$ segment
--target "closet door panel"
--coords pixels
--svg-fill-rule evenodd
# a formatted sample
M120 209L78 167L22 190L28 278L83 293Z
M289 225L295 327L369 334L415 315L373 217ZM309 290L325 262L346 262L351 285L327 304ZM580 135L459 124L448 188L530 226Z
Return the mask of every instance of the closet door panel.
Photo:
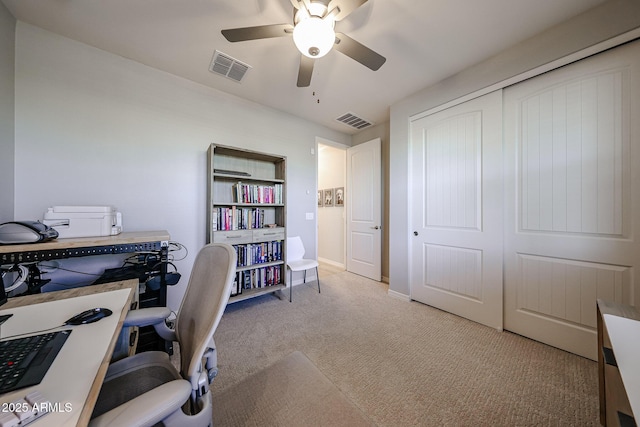
M502 329L503 320L502 247L502 127L502 101L501 90L435 113L411 121L412 231L416 233L411 237L412 259L411 298L495 328Z
M504 90L505 142L505 178L506 221L505 244L505 328L592 359L596 358L595 310L597 297L635 306L640 303L640 288L633 274L640 265L640 245L637 235L640 222L639 172L640 168L640 141L638 100L640 96L640 43L636 42L570 65L511 87Z

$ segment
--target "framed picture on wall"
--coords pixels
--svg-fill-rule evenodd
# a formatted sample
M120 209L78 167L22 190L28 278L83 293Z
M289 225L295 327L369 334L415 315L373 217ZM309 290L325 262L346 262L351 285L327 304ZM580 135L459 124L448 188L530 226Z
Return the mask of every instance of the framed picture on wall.
M335 206L344 206L344 198L345 196L344 187L339 187L334 189Z
M323 190L318 190L317 193L317 205L318 207L322 207L324 206L323 201Z
M325 207L329 207L334 206L334 189L325 189L324 192L324 205Z

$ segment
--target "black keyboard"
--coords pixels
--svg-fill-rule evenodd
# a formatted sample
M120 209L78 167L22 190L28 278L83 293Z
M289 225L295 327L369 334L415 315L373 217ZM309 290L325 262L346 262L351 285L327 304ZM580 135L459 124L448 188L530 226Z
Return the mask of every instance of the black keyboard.
M71 332L71 330L60 331L13 339L0 342L0 394L26 387L39 384L42 380Z

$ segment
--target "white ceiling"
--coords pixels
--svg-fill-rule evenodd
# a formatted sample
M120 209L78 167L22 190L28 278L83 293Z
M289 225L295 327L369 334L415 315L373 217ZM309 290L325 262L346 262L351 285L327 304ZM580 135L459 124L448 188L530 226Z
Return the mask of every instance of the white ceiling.
M387 58L380 70L374 72L336 51L316 61L310 88L296 88L299 54L290 37L233 43L228 42L221 34L221 29L292 22L293 7L288 0L1 0L17 19L190 80L311 120L348 134L358 132L334 120L345 112L351 112L376 124L389 120L389 107L400 100L495 54L508 47L604 2L597 0L370 0L336 25L336 31L343 32ZM241 83L213 74L208 70L215 49L252 66Z

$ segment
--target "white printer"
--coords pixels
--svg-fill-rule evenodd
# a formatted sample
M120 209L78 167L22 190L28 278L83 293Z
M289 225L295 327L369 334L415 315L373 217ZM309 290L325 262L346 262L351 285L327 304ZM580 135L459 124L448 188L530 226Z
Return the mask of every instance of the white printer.
M44 214L44 218L43 223L55 229L58 233L60 238L91 237L116 235L122 233L122 218L121 213L117 211L115 207L109 206L54 206L49 208Z

